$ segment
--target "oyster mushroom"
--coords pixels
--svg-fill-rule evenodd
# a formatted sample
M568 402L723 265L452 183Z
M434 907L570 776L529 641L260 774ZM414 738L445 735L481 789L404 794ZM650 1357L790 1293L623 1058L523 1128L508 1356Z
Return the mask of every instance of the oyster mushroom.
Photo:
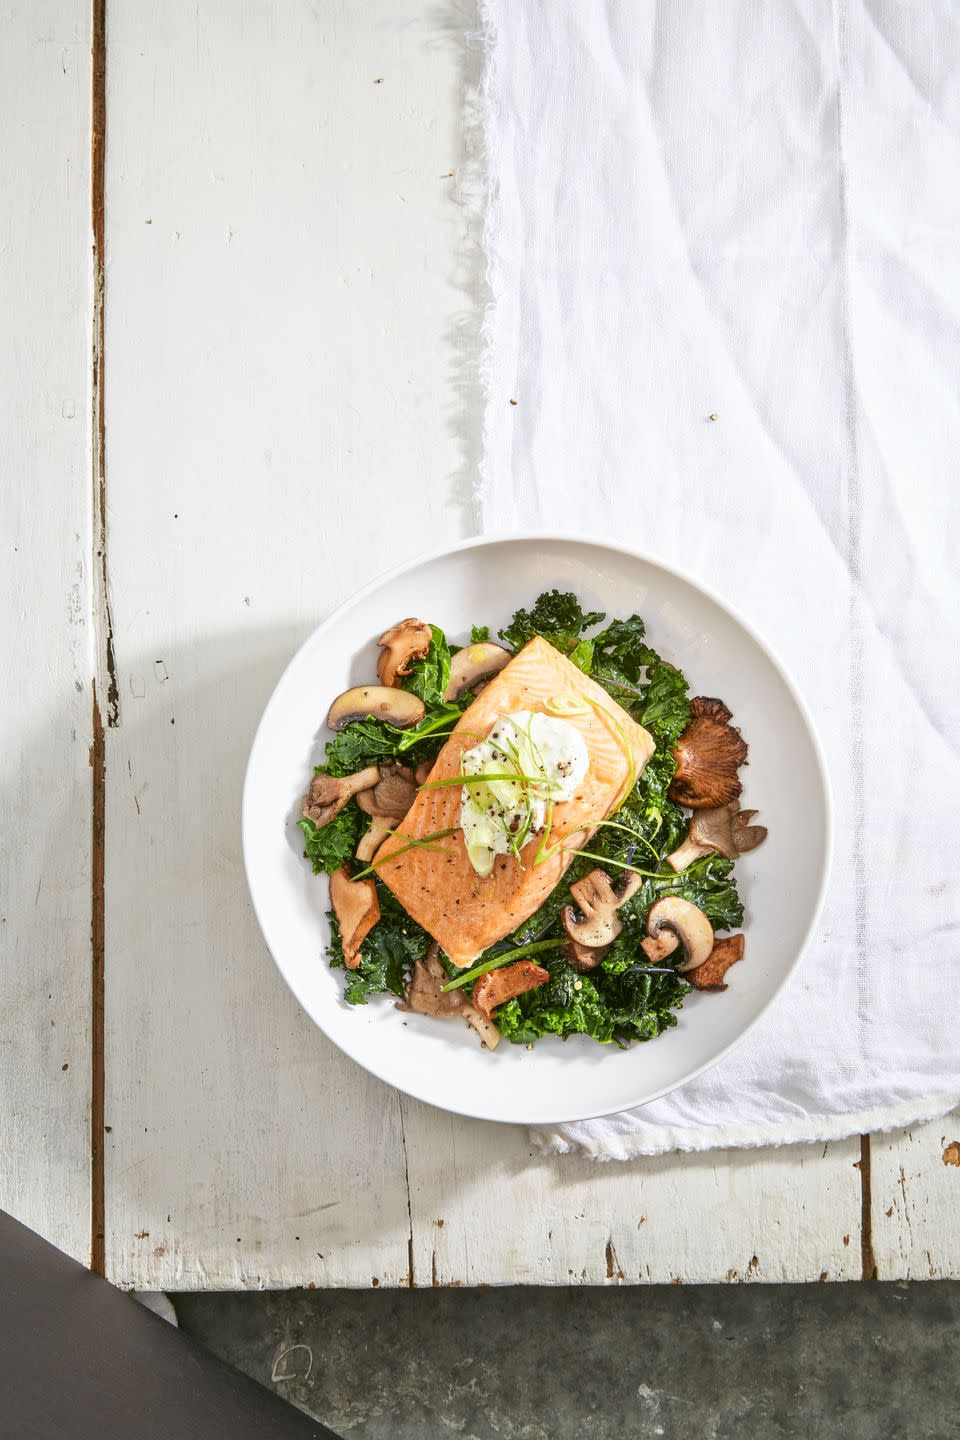
M647 914L648 937L641 942L641 947L651 962L656 963L682 946L685 956L678 969L683 972L695 969L708 959L714 944L713 929L706 915L692 903L678 896L666 896L654 902Z
M571 967L581 973L595 968L623 929L623 924L617 910L636 893L643 881L639 875L632 873L619 890L615 890L608 876L599 868L569 887L576 906L564 905L561 910L561 923L569 940L563 952ZM584 918L577 920L577 909Z
M396 825L406 814L415 800L417 791L413 773L405 766L397 762L387 762L379 767L377 784L358 795L358 806L372 817L372 823L362 837L356 851L356 859L366 862L372 860L379 846Z
M673 752L676 762L676 771L668 793L675 802L693 809L718 808L738 799L742 789L738 771L747 758L748 748L737 729L729 724L732 714L721 700L698 696L691 702L691 720L679 738Z
M757 810L740 810L739 801L734 801L720 808L695 811L691 819L688 835L682 845L667 858L667 862L678 874L697 859L716 852L733 861L758 846L767 838L767 827L753 826L749 823L756 814Z
M476 692L480 685L490 679L505 667L513 657L509 651L492 642L482 642L467 646L456 652L451 659L450 679L444 693L444 700L448 702L454 701L468 691Z
M397 1004L397 1009L440 1018L463 1018L476 1032L487 1049L495 1049L501 1037L499 1031L489 1018L482 1016L470 1000L458 990L445 991L443 987L447 978L439 958L439 947L433 942L424 958L415 961L411 976L404 987L404 1001Z
M355 970L360 962L360 948L367 935L379 919L381 913L373 878L352 880L347 866L343 865L330 876L330 900L339 928L346 969Z
M382 686L391 687L398 685L398 678L408 676L413 661L424 658L429 651L432 640L431 627L423 621L414 617L410 617L391 627L379 637L378 644L382 649L377 666L378 677Z
M529 960L521 960L482 975L475 984L472 999L474 1005L483 1018L492 1019L493 1013L498 1007L519 995L537 987L550 978L549 971Z
M428 780L432 772L435 761L429 760L421 763L417 768L415 775L416 784L419 787L425 784Z
M302 814L319 827L325 826L336 817L350 798L368 790L377 783L380 777L380 770L375 764L349 776L339 777L323 774L315 774L303 799Z
M698 967L688 973L687 978L693 985L702 990L723 990L727 988L724 977L728 969L743 958L745 942L743 933L717 939L706 961Z
M383 721L401 729L406 729L418 723L425 716L425 706L422 700L411 692L383 686L368 685L354 687L340 694L333 702L328 713L327 722L330 729L338 732L354 720L370 717Z

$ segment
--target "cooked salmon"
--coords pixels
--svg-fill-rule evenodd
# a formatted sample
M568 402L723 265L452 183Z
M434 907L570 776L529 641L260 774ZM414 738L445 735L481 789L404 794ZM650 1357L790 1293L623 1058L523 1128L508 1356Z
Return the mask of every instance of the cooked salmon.
M605 691L542 638L533 638L487 685L462 717L435 762L429 781L457 776L461 770L461 754L485 738L500 716L521 711L545 712L552 697L578 695L600 708L564 717L583 734L589 755L588 770L573 799L555 806L549 840L550 850L562 839L565 843L540 865L534 864L543 836L533 836L521 850L522 865L513 854L496 857L491 875L481 879L470 863L460 828L461 787L422 790L402 822L376 853L377 872L415 921L425 929L457 965L463 967L527 919L558 884L573 857L570 851L584 842L622 797L632 773L638 775L654 751L653 739ZM436 848L413 847L392 855L411 839L423 839L446 829L456 832L430 843Z

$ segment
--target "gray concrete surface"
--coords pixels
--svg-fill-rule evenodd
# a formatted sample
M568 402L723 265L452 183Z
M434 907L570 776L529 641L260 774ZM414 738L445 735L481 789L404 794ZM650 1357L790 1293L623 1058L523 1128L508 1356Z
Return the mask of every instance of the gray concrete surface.
M606 1289L523 1289L215 1294L174 1297L181 1325L211 1349L344 1435L374 1440L694 1440L834 1440L956 1440L960 1435L960 1284L930 1283L907 1286L877 1284Z

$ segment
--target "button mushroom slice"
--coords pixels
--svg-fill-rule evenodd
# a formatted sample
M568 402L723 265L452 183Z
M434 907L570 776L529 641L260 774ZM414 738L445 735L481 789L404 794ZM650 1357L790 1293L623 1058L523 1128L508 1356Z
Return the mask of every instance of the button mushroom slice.
M570 943L564 952L574 969L594 969L624 927L617 910L640 888L642 878L632 873L619 890L615 890L608 876L599 868L569 887L576 906L564 905L561 910L561 923ZM577 908L583 917L582 921L577 919Z
M302 809L303 815L319 827L325 826L337 816L349 799L369 789L380 780L379 766L372 765L350 776L339 777L323 774L315 774L303 799Z
M476 693L479 686L489 680L506 666L513 657L511 652L492 642L480 642L465 647L455 653L451 659L450 678L444 694L445 701L452 702L468 691Z
M529 960L521 959L509 965L482 975L476 982L471 1000L481 1016L488 1020L492 1019L493 1013L498 1007L521 994L537 987L550 978L549 971Z
M667 863L679 874L698 858L713 853L718 853L731 860L736 860L742 854L757 847L768 836L766 827L749 825L749 821L757 812L753 810L741 811L738 800L719 808L694 811L687 837L681 846L667 858Z
M340 694L332 703L326 720L330 730L339 731L355 720L370 717L383 721L401 729L407 729L421 721L426 713L423 701L411 692L382 686L371 685L354 687Z
M685 952L684 959L677 967L679 971L686 972L700 966L708 959L714 944L713 929L706 915L692 903L678 896L666 896L654 902L647 914L648 938L641 942L641 947L649 959L654 963L675 951L679 943Z
M743 788L737 771L747 758L748 748L737 729L729 724L732 714L721 700L698 696L691 702L691 720L679 738L673 752L676 762L676 771L669 790L670 799L693 809L720 808L738 799Z
M398 678L407 676L414 661L424 658L428 654L432 640L431 627L425 622L414 617L409 617L390 628L379 637L378 645L383 647L377 663L378 678L384 687L398 686Z
M439 947L433 941L425 957L415 961L411 975L404 987L404 1001L397 1005L398 1009L440 1018L463 1018L478 1034L483 1044L490 1050L494 1050L502 1037L490 1019L482 1015L460 990L444 991L447 977L439 958Z
M716 940L710 954L705 962L687 974L687 978L696 988L704 990L725 990L727 986L724 977L728 969L744 957L745 938L743 934L738 934Z
M347 868L345 864L330 876L330 897L333 910L338 923L346 969L355 970L360 962L360 947L381 914L373 877L353 881Z

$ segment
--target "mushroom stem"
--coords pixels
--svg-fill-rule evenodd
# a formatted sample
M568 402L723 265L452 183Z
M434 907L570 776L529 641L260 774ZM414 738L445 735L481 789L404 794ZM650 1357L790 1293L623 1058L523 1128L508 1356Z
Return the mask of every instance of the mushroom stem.
M350 776L339 777L323 774L315 774L303 799L303 815L319 827L323 827L336 817L350 798L373 787L380 780L380 770L375 764Z

